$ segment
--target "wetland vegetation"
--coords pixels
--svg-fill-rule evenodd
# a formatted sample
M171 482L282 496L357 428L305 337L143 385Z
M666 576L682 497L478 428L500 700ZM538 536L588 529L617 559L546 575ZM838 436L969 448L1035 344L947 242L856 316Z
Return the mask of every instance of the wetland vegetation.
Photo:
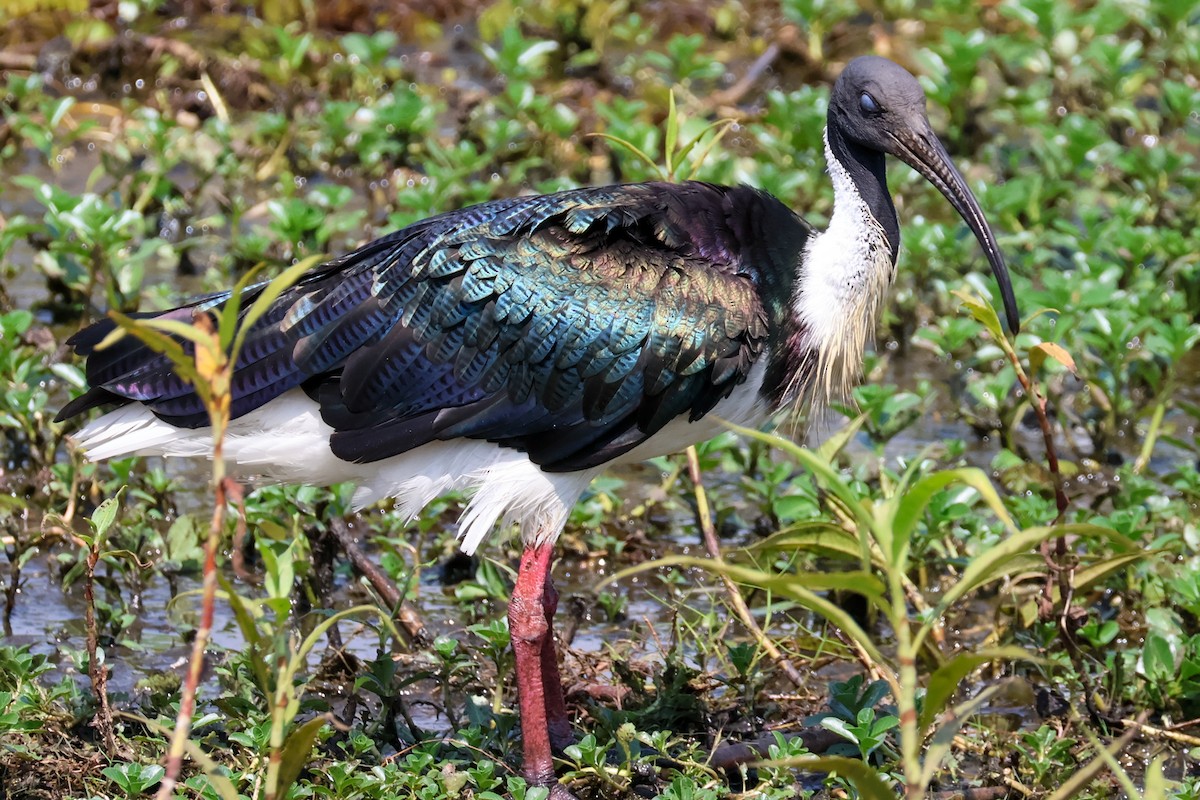
M0 9L0 602L0 798L135 798L159 793L197 634L213 497L209 464L130 459L97 465L82 460L53 414L84 385L65 338L107 310L151 309L334 253L436 212L519 193L661 177L749 183L774 193L817 225L831 212L821 135L829 84L849 58L869 51L892 57L921 75L935 126L978 196L1006 253L1025 318L1020 336L1005 336L987 299L991 283L975 242L935 190L902 165L890 171L904 235L898 272L861 385L846 402L766 436L731 432L699 447L695 465L675 456L601 477L570 518L560 560L569 702L578 742L563 754L559 773L581 800L833 797L1200 797L1200 361L1200 11L1191 0L850 1L846 0L319 2L17 0ZM175 795L190 798L545 798L515 774L520 749L504 606L511 588L515 543L497 535L476 559L456 554L457 497L446 498L409 526L387 507L350 515L351 486L262 488L231 493L218 507L215 620Z

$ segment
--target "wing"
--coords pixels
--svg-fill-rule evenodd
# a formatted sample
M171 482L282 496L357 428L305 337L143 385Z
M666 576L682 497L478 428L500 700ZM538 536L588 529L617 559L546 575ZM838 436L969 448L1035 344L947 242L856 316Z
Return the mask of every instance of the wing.
M332 429L331 448L343 460L378 461L436 439L481 438L519 449L546 470L570 470L601 464L635 447L677 416L697 420L742 382L766 348L780 304L763 300L795 263L767 251L747 230L783 207L755 190L691 183L617 186L493 202L424 220L315 270L280 298L248 338L235 372L233 413L236 417L299 385L315 398ZM164 361L130 340L109 351L90 353L107 329L103 322L71 340L89 359L87 373L93 389L63 410L63 416L109 400L138 400L171 423L192 428L208 422L197 398ZM788 211L790 234L803 234L786 249L795 257L808 229ZM222 302L219 296L167 313L186 318L195 309Z

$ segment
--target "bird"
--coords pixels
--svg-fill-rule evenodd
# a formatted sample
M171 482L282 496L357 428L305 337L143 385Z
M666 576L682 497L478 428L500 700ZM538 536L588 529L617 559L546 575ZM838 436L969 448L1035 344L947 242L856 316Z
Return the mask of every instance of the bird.
M756 188L693 182L631 183L501 199L428 217L310 270L278 297L248 331L234 370L225 458L260 480L318 485L354 481L356 509L389 497L408 518L444 492L461 489L470 496L457 526L462 550L472 554L496 526L517 525L522 549L509 609L526 780L563 800L572 795L555 777L553 755L572 741L552 626L558 598L551 575L555 541L588 484L605 468L682 450L721 432L725 422L757 427L782 410L843 396L860 376L862 359L896 269L901 230L884 169L889 155L907 163L941 192L973 232L996 278L1010 331L1018 332L1019 315L1005 260L976 198L931 127L920 82L902 66L880 56L861 56L847 63L831 88L823 144L835 203L826 229L818 231L781 201ZM211 431L203 403L167 360L130 336L99 349L116 324L105 318L76 333L68 342L85 361L88 389L61 409L59 421L100 406L111 409L77 433L77 444L93 461L135 454L212 457ZM228 292L149 315L186 322L228 301ZM240 306L244 311L262 287L250 287Z

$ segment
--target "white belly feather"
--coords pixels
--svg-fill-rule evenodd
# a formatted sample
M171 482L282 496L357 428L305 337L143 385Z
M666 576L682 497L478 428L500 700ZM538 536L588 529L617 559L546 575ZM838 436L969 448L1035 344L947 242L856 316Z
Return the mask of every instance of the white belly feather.
M433 442L377 462L358 464L341 460L331 453L328 442L333 431L321 418L317 404L297 388L232 422L224 443L225 456L244 476L276 483L322 485L350 481L359 486L352 499L356 509L386 498L396 498L398 511L411 520L431 501L450 490L462 490L472 495L459 521L462 551L472 554L496 524L518 524L527 545L552 540L558 537L574 504L603 467L565 473L545 473L521 452L484 441L462 439ZM158 419L144 406L132 403L90 422L76 437L77 445L94 461L135 454L174 457L210 457L212 452L211 429L179 429ZM709 415L694 424L677 418L641 445L611 463L631 463L674 452L722 432L716 416L742 425L758 425L768 414L758 394L765 366L756 364L747 381Z

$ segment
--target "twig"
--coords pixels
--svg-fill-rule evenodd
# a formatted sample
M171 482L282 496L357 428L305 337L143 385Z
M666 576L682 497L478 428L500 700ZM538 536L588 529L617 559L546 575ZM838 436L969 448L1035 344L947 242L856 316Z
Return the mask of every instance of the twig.
M331 531L356 570L366 579L381 597L386 605L393 609L397 620L409 638L409 643L417 643L425 641L427 637L424 623L416 609L404 599L396 585L376 566L357 544L344 519L336 517L329 521Z
M33 71L37 65L37 55L30 53L18 53L0 50L0 69L23 70Z
M764 650L795 686L803 688L805 682L798 670L763 632L753 617L736 584L728 576L721 574L721 579L725 587L730 604L743 625L752 635L760 648ZM689 446L686 451L689 474L692 480L697 504L697 516L708 556L719 565L723 563L720 548L703 485L697 452L694 446Z
M166 52L184 64L188 68L201 71L208 67L209 59L199 51L184 42L164 36L152 35L140 36L142 44L150 50L153 57L162 52Z
M1023 797L1030 797L1033 795L1033 791L1026 787L1018 781L1011 777L1005 777L1004 780L1005 785L1010 789L1015 791Z
M779 43L772 42L754 62L750 65L745 73L737 82L725 89L711 94L705 104L710 108L736 105L747 92L752 88L754 84L770 67L778 57L780 53Z
M1191 736L1174 730L1155 727L1144 723L1139 720L1125 718L1120 720L1120 724L1126 728L1135 729L1141 733L1150 737L1166 739L1193 748L1200 747L1200 737Z
M1168 730L1175 731L1185 730L1190 727L1200 725L1200 718L1193 718L1191 719L1182 721L1169 726Z
M88 672L94 694L99 705L92 724L99 730L106 753L110 756L115 754L116 744L112 711L107 693L107 669L97 658L98 644L98 633L95 612L95 568L100 556L100 542L95 540L89 545L85 565L86 571L84 587L85 597L85 625L87 633Z

